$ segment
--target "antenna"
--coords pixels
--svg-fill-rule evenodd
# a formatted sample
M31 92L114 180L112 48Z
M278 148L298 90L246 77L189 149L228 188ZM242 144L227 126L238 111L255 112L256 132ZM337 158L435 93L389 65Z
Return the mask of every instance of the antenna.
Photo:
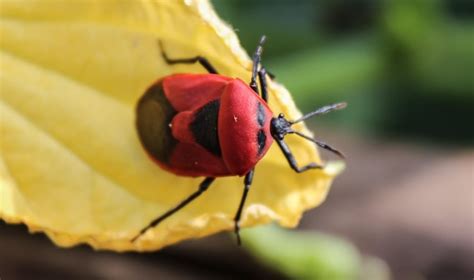
M316 144L320 147L333 153L344 159L345 159L345 157L343 153L334 148L327 144L323 142L312 138L297 131L293 131L293 133L310 141Z
M289 121L289 122L291 125L305 120L309 118L314 116L319 115L325 114L335 110L339 110L343 109L347 107L347 103L345 102L340 102L342 103L338 103L330 105L325 106L318 109L305 115L298 119L294 121Z

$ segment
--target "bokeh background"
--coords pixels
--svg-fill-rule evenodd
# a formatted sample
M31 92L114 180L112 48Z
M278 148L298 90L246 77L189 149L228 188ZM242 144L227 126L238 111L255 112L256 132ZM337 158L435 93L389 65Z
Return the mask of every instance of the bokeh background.
M274 227L248 233L245 247L237 248L232 237L224 233L200 240L187 241L155 253L133 254L97 253L85 246L67 250L56 248L42 235L29 235L24 227L0 224L0 279L58 278L79 279L228 279L304 279L472 279L474 275L474 25L474 0L395 1L357 0L293 1L272 0L262 1L213 0L217 13L235 28L244 48L252 53L261 34L268 35L262 62L292 93L301 110L305 112L325 104L344 100L350 104L346 110L313 119L308 123L318 137L344 151L347 156L347 170L335 182L326 203L305 215L297 232L282 232ZM333 155L323 154L330 160Z

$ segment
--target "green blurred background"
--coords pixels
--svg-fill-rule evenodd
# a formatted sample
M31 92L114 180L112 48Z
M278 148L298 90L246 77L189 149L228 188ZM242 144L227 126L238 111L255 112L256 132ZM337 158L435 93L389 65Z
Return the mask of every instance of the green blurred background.
M277 80L289 88L302 110L307 111L321 104L343 100L349 101L351 108L343 113L330 115L327 119L355 132L385 137L390 136L432 142L456 144L472 144L474 139L474 129L466 123L471 120L474 101L474 2L469 0L417 1L408 0L390 1L364 0L284 1L224 1L214 0L214 4L219 15L234 27L244 47L250 52L254 49L260 35L265 34L268 38L265 48L264 61L268 69L277 76Z
M305 113L328 103L346 101L350 104L346 110L310 120L309 124L319 138L326 139L348 154L347 170L335 183L327 201L317 209L306 214L300 227L305 234L279 232L276 228L251 231L250 249L257 257L292 278L304 279L468 279L474 277L474 218L473 214L474 160L473 148L474 140L473 112L474 106L474 1L464 0L417 1L413 0L382 1L372 0L266 1L213 0L217 13L235 29L245 49L251 54L262 33L267 37L262 63L289 89L300 109Z

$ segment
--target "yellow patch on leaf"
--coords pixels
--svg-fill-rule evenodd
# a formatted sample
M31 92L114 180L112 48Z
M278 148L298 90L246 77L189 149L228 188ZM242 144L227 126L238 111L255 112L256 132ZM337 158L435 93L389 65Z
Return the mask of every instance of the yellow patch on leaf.
M217 17L208 1L188 0L179 1L139 0L82 1L34 0L28 1L0 0L0 217L10 223L25 223L31 231L43 231L57 244L64 247L86 242L97 249L126 250L153 250L186 239L204 236L233 228L233 218L243 190L243 177L218 178L206 193L133 243L129 239L152 220L196 190L201 178L178 177L162 170L149 159L141 147L134 125L134 110L136 102L150 84L157 79L174 72L205 72L199 65L169 66L161 59L156 42L158 37L163 41L169 54L174 57L205 56L213 63L221 74L249 81L251 61L240 45L234 32ZM295 174L275 144L257 167L254 180L242 218L243 227L277 221L285 227L296 227L303 211L319 204L324 200L333 177L341 170L341 165L329 165L324 169ZM270 81L270 106L275 113L283 113L291 119L300 116L288 92L280 85ZM301 164L319 160L316 149L310 142L289 136L288 143ZM309 134L303 124L297 128Z

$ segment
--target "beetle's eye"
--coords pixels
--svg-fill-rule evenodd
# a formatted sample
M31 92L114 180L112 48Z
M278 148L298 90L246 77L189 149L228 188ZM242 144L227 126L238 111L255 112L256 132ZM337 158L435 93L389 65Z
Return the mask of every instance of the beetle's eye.
M280 113L278 117L279 118L284 118L284 114L282 113Z

